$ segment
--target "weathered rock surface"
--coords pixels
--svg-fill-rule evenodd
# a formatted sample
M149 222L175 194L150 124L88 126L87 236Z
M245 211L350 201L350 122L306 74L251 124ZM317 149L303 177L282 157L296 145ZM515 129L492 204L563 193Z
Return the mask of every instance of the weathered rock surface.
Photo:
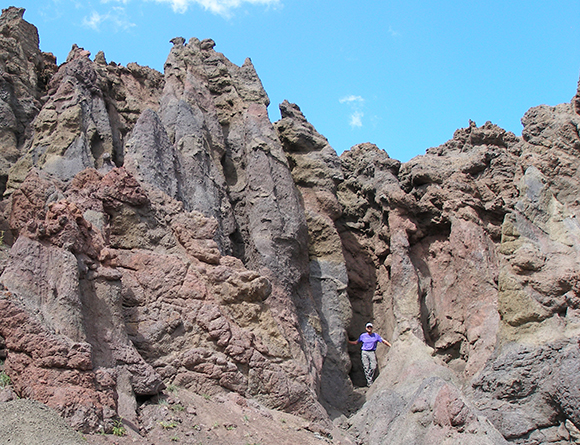
M2 54L0 61L0 145L2 149L0 153L0 190L4 193L10 168L20 157L32 133L31 124L41 108L48 81L56 69L56 60L52 54L42 53L39 49L39 40L38 33L35 27L23 20L24 9L11 7L5 10L0 18L0 50Z
M30 397L53 408L81 431L110 431L120 416L136 435L150 433L151 404L168 386L243 403L247 399L310 419L310 429L325 438L337 424L359 444L545 444L580 443L579 345L580 325L580 89L569 104L534 107L524 117L521 138L490 123L457 130L450 141L402 164L371 143L362 143L339 156L293 103L280 104L281 120L272 125L267 115L268 98L249 58L240 68L216 51L213 40L175 38L163 74L131 63L125 68L74 45L66 62L57 67L54 58L39 51L37 30L22 19L23 9L8 8L0 18L0 178L1 182L0 225L4 245L0 251L0 356L13 387L1 397ZM379 376L366 392L357 347L347 347L347 338L357 338L368 320L393 347L378 345Z
M94 399L102 396L88 383L95 395L85 394L81 401L97 410L86 429L97 429L101 420L105 427L120 407L121 396L128 391L128 397L155 395L163 388L162 380L211 395L221 388L256 398L273 407L292 410L322 421L326 417L316 401L314 391L300 381L300 365L293 365L288 343L264 301L272 293L272 285L266 277L245 268L239 259L221 255L213 238L217 224L198 213L185 212L182 205L154 189L148 194L125 170L116 168L103 176L93 169L82 172L63 190L33 170L12 198L12 227L19 235L10 252L10 260L2 275L2 282L11 292L5 295L6 303L23 305L32 321L25 326L41 326L48 332L63 338L64 345L45 346L52 341L24 341L28 349L21 351L23 336L7 318L3 321L1 334L6 340L7 356L6 365L18 393L40 400L69 416L75 427L85 427L74 422L75 412L81 409L73 399L61 395L68 386L67 378L57 380L64 391L52 393L45 387L56 379L45 377L43 373L58 373L68 367L88 372L87 383L98 379L92 375L99 372L106 376L110 399L98 405ZM56 358L37 364L21 357L50 354L74 341L71 348L85 353L81 361L66 349L61 354L75 363L70 365ZM130 385L122 386L121 375L128 374ZM43 200L55 194L61 197L56 203ZM135 417L135 413L125 413L125 418ZM89 415L79 416L88 422Z
M89 52L74 45L67 60L49 80L45 92L45 101L34 117L32 137L27 142L24 155L20 157L11 170L7 187L9 191L18 187L32 167L40 168L63 180L69 180L87 167L95 168L105 171L123 164L125 136L131 131L142 111L149 107L158 108L160 87L164 84L162 76L154 70L134 64L123 67L112 64L107 65L102 52L96 57L94 62L89 59Z
M352 318L352 311L347 294L348 279L345 259L343 255L340 236L335 222L341 215L342 210L337 197L337 186L343 179L339 158L326 139L317 132L302 114L298 106L285 102L280 105L282 119L275 124L287 156L294 181L301 194L305 211L309 237L310 286L321 321L321 327L326 346L325 358L320 377L320 398L330 412L334 409L345 410L353 397L352 386L348 374L351 364L346 348L347 343L346 330Z
M433 349L420 369L445 363L454 376L444 378L448 394L456 394L454 404L466 404L475 417L485 416L502 435L487 433L486 441L477 437L483 425L471 430L446 431L444 437L453 437L460 432L457 442L490 443L577 443L576 425L566 410L575 399L574 374L558 375L558 385L546 374L547 370L569 369L568 360L575 363L578 333L577 305L578 289L578 202L564 191L576 175L577 160L570 159L576 144L574 137L561 138L570 122L578 119L570 106L549 107L550 115L531 110L524 119L524 138L520 139L490 124L458 130L451 141L400 167L397 181L382 180L372 189L368 207L381 203L389 242L388 255L381 264L381 249L369 248L378 276L386 269L387 292L376 286L371 308L382 317L389 317L383 322L384 330L393 325L393 340L419 342ZM405 388L400 381L379 379L376 392L354 420L352 427L360 437L370 437L364 427L366 418L383 406L388 416L371 443L397 443L411 432L417 443L428 443L435 433L432 428L438 424L436 403L429 401L427 436L412 427L415 415L411 408L421 395L419 381L430 382L434 372L427 372L424 379L414 372L413 388ZM395 345L381 371L389 379L409 353L403 349L404 358ZM541 134L528 137L538 127L549 133L545 140L557 140L561 151L553 143L547 151L534 141L543 141ZM562 175L553 175L553 166L563 163ZM359 190L363 190L367 174L361 174ZM356 148L341 156L348 160L356 153ZM472 390L461 393L463 385L472 385ZM379 184L398 184L387 190ZM563 359L555 350L566 352ZM560 394L566 394L566 401L561 402ZM380 170L375 165L366 172ZM367 229L367 240L374 234ZM398 403L388 403L394 396Z

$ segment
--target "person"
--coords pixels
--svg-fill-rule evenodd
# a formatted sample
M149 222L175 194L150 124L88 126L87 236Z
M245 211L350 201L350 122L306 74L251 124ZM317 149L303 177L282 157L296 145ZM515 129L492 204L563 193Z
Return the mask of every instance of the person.
M370 322L366 324L366 332L362 333L356 341L348 340L348 343L355 345L362 342L361 353L361 360L367 382L367 386L369 386L373 383L375 371L377 366L377 361L375 351L378 343L380 342L385 344L390 347L392 347L390 343L382 338L379 334L373 332L373 326Z

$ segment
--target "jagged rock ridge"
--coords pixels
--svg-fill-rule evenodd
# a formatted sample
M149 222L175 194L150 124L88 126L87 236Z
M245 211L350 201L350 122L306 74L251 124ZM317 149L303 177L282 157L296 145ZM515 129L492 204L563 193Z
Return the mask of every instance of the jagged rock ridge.
M267 112L269 100L249 59L240 68L215 51L213 40L175 38L163 74L135 64L123 67L74 46L64 65L39 50L37 30L22 19L24 9L8 8L0 18L2 89L0 141L1 224L7 246L2 252L0 347L16 393L54 407L78 430L110 429L117 415L139 426L139 402L171 384L189 388L199 394L234 393L313 420L323 432L340 425L358 444L443 443L503 444L580 443L580 394L578 390L580 284L579 92L569 104L534 107L524 117L521 138L490 123L458 130L450 141L403 165L372 144L359 144L339 157L293 103L280 104L281 120L272 125ZM362 375L356 349L347 348L346 338L356 338L369 319L394 347L379 351L380 375L373 387L361 397Z

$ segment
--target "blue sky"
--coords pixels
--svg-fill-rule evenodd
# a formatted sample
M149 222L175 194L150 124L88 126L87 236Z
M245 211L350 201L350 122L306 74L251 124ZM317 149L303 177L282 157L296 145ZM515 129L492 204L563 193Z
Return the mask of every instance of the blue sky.
M120 0L14 0L11 5L27 8L24 18L39 29L41 50L56 54L58 63L64 62L73 42L95 54L103 49L107 60L125 65L132 61L161 71L175 36L215 39L216 49L238 66L251 57L271 101L269 111L272 121L279 119L278 104L286 99L299 105L307 118L339 153L362 141L375 143L392 157L404 162L451 138L456 129L467 126L470 119L482 126L488 120L520 136L521 118L531 106L569 102L575 93L580 72L580 0L541 1L537 0L436 1L418 0Z

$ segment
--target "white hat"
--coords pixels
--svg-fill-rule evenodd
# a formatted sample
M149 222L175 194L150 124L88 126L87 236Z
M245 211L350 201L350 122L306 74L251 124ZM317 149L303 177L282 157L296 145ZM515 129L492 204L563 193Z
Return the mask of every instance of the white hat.
M369 322L370 323L367 323L365 327L373 327L373 324Z

